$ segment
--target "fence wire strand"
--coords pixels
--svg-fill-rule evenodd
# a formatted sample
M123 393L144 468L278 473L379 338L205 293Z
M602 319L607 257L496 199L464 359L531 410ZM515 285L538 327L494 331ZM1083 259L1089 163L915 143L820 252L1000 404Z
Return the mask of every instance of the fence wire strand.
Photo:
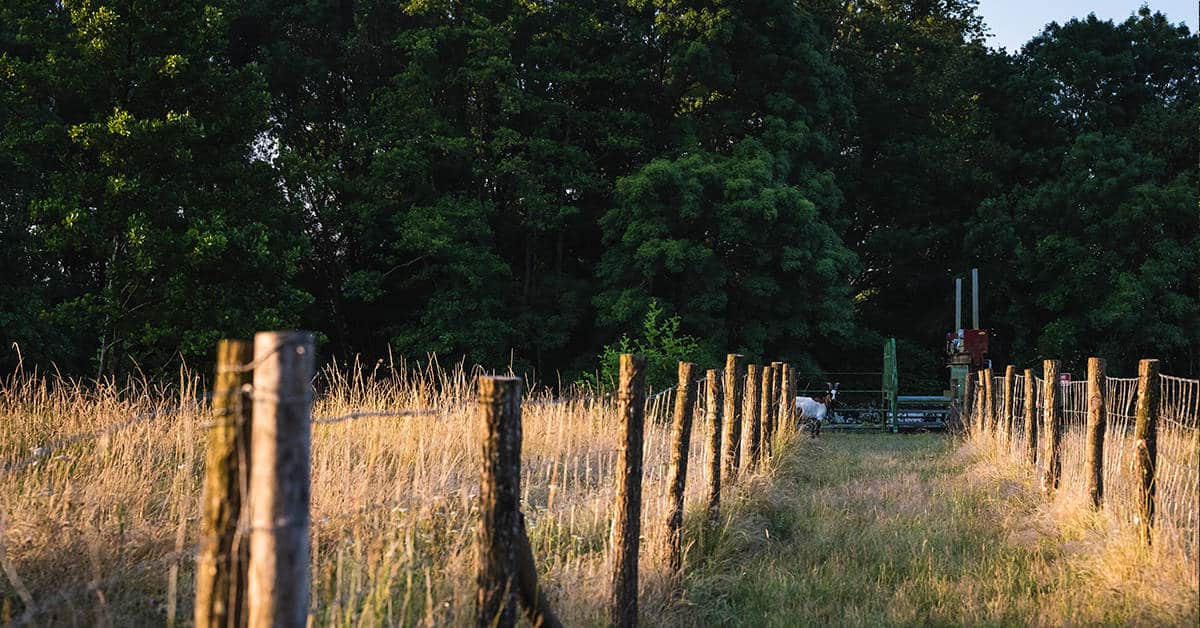
M134 415L126 419L102 428L59 438L31 448L31 455L23 459L10 461L0 464L0 476L8 475L21 471L37 464L51 454L76 444L97 440L135 426L150 422L157 418L177 415L190 407L198 407L211 399L211 393L201 396L187 403L172 408L151 410Z

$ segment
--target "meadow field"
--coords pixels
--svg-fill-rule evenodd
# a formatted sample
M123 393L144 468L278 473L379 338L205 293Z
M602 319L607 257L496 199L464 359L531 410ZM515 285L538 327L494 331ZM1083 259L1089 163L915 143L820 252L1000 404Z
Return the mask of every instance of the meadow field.
M4 623L146 625L191 623L193 557L198 539L205 428L211 419L199 376L185 371L174 386L154 386L139 380L82 383L34 373L10 374L0 391L0 501L4 574L0 595ZM434 363L424 368L382 364L327 368L317 376L312 443L312 616L318 625L439 625L468 623L473 617L473 534L480 468L480 447L473 375L461 366L442 368ZM523 403L523 508L543 585L566 625L600 625L606 620L610 565L609 538L620 427L611 397L578 395L566 401L535 390ZM667 576L664 559L671 392L648 400L644 455L641 603L645 618L672 616L676 585ZM708 424L699 408L693 431L686 500L690 528L706 488ZM369 416L326 423L323 418L370 411L415 411L409 416ZM726 488L731 497L757 474L747 473Z
M815 441L799 441L777 464L776 476L732 515L731 533L688 581L688 600L694 605L684 624L753 626L1098 625L1195 626L1199 617L1197 560L1173 539L1144 548L1133 529L1108 512L1092 513L1082 492L1064 489L1047 502L1030 467L988 438L960 439L939 434L888 435L830 433Z
M642 622L652 626L743 625L1094 624L1195 625L1197 614L1195 444L1161 447L1181 479L1182 524L1164 507L1170 532L1145 549L1120 506L1092 513L1078 484L1068 480L1049 502L1037 490L1036 469L1023 462L1018 442L988 434L958 435L823 434L817 441L781 433L774 458L758 470L725 480L721 519L706 526L702 512L708 469L703 393L696 408L686 492L685 565L682 579L669 575L665 559L671 392L647 400L640 601ZM0 389L0 621L4 625L191 625L205 432L212 419L201 376L184 370L172 386L139 380L84 382L24 370L6 376ZM464 625L474 621L473 531L477 518L480 446L473 379L477 371L431 365L386 364L329 366L316 376L312 455L311 621L315 625ZM559 399L535 384L523 405L522 505L543 587L565 625L606 625L611 577L610 541L620 429L613 399L581 390ZM1069 475L1082 434L1068 433L1063 478ZM1121 505L1132 483L1113 479L1110 500ZM402 417L372 413L413 411Z

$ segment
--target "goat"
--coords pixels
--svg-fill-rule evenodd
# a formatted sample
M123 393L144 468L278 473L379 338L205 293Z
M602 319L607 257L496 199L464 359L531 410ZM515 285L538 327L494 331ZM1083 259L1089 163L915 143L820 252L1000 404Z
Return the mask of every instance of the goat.
M814 438L819 435L821 425L835 401L839 383L827 383L827 391L811 397L800 396L796 398L795 403L797 415L802 423L807 419L809 423L810 436Z

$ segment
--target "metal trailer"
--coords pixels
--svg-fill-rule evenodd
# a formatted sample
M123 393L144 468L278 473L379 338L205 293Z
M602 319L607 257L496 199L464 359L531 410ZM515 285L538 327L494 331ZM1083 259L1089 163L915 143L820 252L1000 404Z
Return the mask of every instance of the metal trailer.
M884 342L881 371L855 372L798 373L799 384L797 394L810 396L828 389L826 382L837 381L844 387L839 387L836 401L822 429L841 431L861 431L890 432L945 429L950 400L943 396L905 396L899 394L895 338L890 338Z
M948 388L943 395L900 395L896 343L893 337L884 341L882 371L867 373L835 373L821 374L834 378L848 375L858 377L867 376L872 378L870 384L861 379L848 389L839 389L838 396L826 425L828 429L854 430L907 431L942 430L959 420L958 413L966 404L964 397L966 380L979 370L986 367L990 333L979 325L980 293L978 269L972 269L971 304L972 328L963 328L963 285L961 277L955 280L955 328L947 337L946 351L949 374ZM799 393L821 392L819 388L809 388L802 385ZM873 385L873 376L880 376L878 388Z

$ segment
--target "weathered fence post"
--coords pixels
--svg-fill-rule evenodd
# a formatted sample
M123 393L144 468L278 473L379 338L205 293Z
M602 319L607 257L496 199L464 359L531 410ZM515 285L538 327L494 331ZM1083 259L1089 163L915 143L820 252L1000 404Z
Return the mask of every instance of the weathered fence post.
M742 458L746 468L753 468L757 466L760 447L761 430L760 417L762 367L751 363L747 366L746 387L746 414L744 422L743 447Z
M993 391L993 373L990 367L984 370L985 376L984 388L985 402L985 412L986 430L995 438L997 429L997 419Z
M1014 402L1013 397L1015 373L1015 367L1012 365L1007 365L1005 371L1003 388L1002 409L1003 416L1001 423L1005 437L1005 442L1010 448L1013 438L1013 408Z
M977 424L978 430L981 435L985 434L987 425L986 396L986 382L988 375L987 369L982 369L977 372L978 383L976 392L975 409L975 419Z
M200 550L197 558L194 621L197 628L240 627L245 625L245 591L249 552L248 544L242 541L238 530L244 523L249 474L251 407L248 392L252 379L252 370L246 366L253 360L253 343L240 340L220 340L218 344L212 403L214 421L207 435L205 473L203 488Z
M974 380L969 373L964 380L964 385L962 393L960 413L960 421L965 431L974 433L975 429L973 413L975 408L974 399L975 390Z
M1043 420L1045 447L1044 462L1045 466L1042 481L1042 492L1048 495L1058 488L1061 474L1061 450L1062 410L1059 401L1059 360L1044 360Z
M987 433L986 391L986 387L983 382L983 371L980 371L980 380L976 392L976 420L979 429L979 433L983 435Z
M1087 490L1093 509L1102 507L1104 490L1103 481L1103 456L1106 425L1106 367L1104 359L1092 357L1088 361L1087 398L1087 432L1086 441L1087 463Z
M707 369L706 374L706 417L711 429L708 449L709 461L709 480L707 507L708 519L714 523L719 517L721 480L722 426L722 391L720 387L720 371L716 369Z
M682 534L684 497L693 415L697 392L693 383L695 364L680 361L678 369L678 380L675 400L673 430L673 443L669 477L670 483L671 504L667 520L668 565L671 575L679 574L682 566Z
M755 464L765 461L770 456L770 444L771 410L774 399L771 393L774 368L769 365L764 365L761 374L761 394L759 398L759 446Z
M796 381L795 369L788 363L784 363L783 368L783 388L781 398L783 417L781 421L782 429L786 429L790 433L794 431L795 427L795 405L794 401Z
M507 627L515 625L519 608L517 601L517 554L522 523L520 519L520 465L522 438L521 413L521 379L514 377L478 377L478 410L482 441L482 466L479 499L480 519L476 535L476 625Z
M301 627L307 624L309 593L310 474L312 383L314 368L314 339L310 332L258 332L254 341L252 448L250 479L250 552L248 582L248 625L252 628L272 626Z
M766 438L768 456L773 456L776 436L780 428L781 418L781 402L780 404L784 365L780 360L771 364L772 368L770 406L771 410L769 425L769 434Z
M617 466L617 496L614 544L614 567L612 589L612 625L619 627L637 626L638 617L638 564L640 528L645 382L645 357L623 353L620 357L620 370L618 394L618 410L624 433Z
M723 427L725 452L723 464L724 476L727 482L735 477L739 467L743 404L743 380L745 376L744 356L737 354L728 354L724 374L724 423Z
M1035 381L1032 369L1024 369L1025 383L1024 426L1026 442L1026 460L1031 466L1036 464L1038 433L1035 402Z
M1140 536L1146 544L1150 543L1156 508L1155 500L1156 492L1155 478L1157 461L1157 424L1160 392L1159 361L1155 359L1143 359L1139 363L1138 395L1136 409L1136 422L1134 438L1134 469L1138 484L1137 520Z

